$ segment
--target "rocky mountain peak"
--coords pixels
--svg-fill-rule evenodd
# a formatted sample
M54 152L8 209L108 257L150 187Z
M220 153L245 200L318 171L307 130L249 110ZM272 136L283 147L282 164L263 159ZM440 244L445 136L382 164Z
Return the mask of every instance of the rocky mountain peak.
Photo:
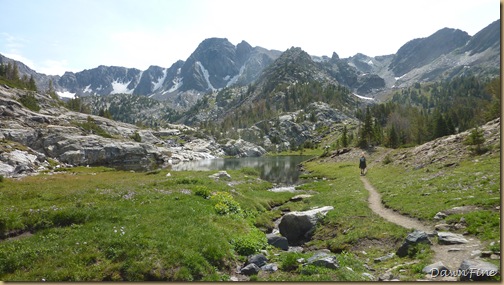
M241 66L247 60L253 50L253 48L250 44L245 41L241 41L236 47L236 57L238 61L240 64Z
M414 69L425 65L442 55L450 52L457 48L462 47L468 42L471 37L466 32L456 29L444 28L425 38L418 38L410 41L401 47L397 52L389 67L393 72L395 76L401 76Z
M472 37L464 48L463 52L470 52L470 56L484 51L490 48L494 48L500 51L500 29L501 25L500 19L495 21L477 33Z

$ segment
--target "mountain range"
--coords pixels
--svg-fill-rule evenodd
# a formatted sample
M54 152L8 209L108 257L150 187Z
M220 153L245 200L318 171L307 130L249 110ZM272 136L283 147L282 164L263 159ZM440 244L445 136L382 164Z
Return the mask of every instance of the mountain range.
M244 40L235 46L224 38L206 38L185 61L179 60L169 67L151 66L146 70L114 66L102 66L78 72L67 72L62 76L40 74L18 61L19 75L33 76L39 90L47 90L50 80L59 96L74 96L85 97L94 95L129 94L147 97L163 101L171 108L184 111L193 107L204 94L215 92L231 87L244 87L252 85L264 85L263 93L273 90L281 77L288 82L311 80L344 86L358 95L379 99L392 89L411 86L415 83L433 81L465 74L494 76L500 74L500 18L472 36L458 29L444 28L425 38L416 38L402 45L395 54L371 57L363 54L358 54L348 58L340 58L335 51L331 56L311 56L298 47L293 47L284 52L258 47L253 47ZM14 61L0 54L0 64ZM286 75L280 64L291 69L290 76ZM278 61L284 53L290 53L282 61Z

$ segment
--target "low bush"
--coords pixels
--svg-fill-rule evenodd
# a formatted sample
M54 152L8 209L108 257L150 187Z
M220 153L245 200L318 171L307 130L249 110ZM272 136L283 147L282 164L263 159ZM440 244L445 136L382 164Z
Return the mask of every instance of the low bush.
M210 198L217 203L214 206L214 208L218 214L223 215L234 214L238 214L242 213L242 211L239 203L235 201L231 194L227 192L218 192L213 196Z
M246 256L253 254L257 252L262 249L266 248L267 244L267 239L265 234L256 228L252 228L248 234L235 238L232 243L236 252L241 255Z
M40 110L40 106L39 106L34 94L30 93L29 94L22 96L21 96L19 100L22 105L32 111L38 112Z
M207 188L203 186L196 186L195 185L194 190L195 195L200 196L206 199L210 197L211 195L211 191Z
M301 253L292 252L288 252L290 253L283 254L281 259L280 268L284 271L295 271L299 268L300 264L297 259L301 258Z

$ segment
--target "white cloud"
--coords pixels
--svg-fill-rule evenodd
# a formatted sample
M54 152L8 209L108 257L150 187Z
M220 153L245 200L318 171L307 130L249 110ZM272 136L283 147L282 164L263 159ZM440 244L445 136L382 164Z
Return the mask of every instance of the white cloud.
M43 73L47 75L63 75L66 71L70 71L67 60L44 60L40 65L36 67L36 71L40 73ZM82 70L77 70L80 71Z
M9 53L3 53L3 55L9 58L14 60L19 61L26 65L32 69L35 69L35 65L33 61L19 54Z

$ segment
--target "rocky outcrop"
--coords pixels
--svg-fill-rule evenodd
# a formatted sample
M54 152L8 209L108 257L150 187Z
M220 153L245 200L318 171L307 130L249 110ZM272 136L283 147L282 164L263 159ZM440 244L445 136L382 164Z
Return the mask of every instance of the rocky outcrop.
M439 138L415 147L403 151L399 151L390 157L393 165L414 169L420 169L425 168L431 165L437 165L443 167L447 167L451 166L456 162L468 157L471 155L469 147L463 143L470 134L471 129L460 133ZM483 132L485 141L482 146L490 149L486 154L491 154L500 151L500 130L501 125L500 118L497 118L480 127Z
M239 139L237 140L231 140L226 143L222 148L226 155L230 156L239 157L260 157L266 153L265 149L252 143Z
M3 151L0 155L0 175L7 176L15 176L33 173L33 172L47 169L49 165L46 159L45 155L31 151L23 151L15 149L11 151Z
M144 129L140 129L136 126L111 120L106 118L69 111L49 96L36 93L34 95L41 108L38 112L31 111L17 101L22 96L26 96L28 91L7 88L0 86L0 148L2 152L0 156L0 175L7 176L13 176L32 173L59 165L68 166L88 165L93 166L107 166L120 169L139 170L147 170L185 161L204 159L224 155L224 152L216 142L211 140L195 139L185 135L183 144L178 143L174 144L162 136L168 134L172 137L182 137L183 128L155 131ZM241 150L244 156L251 152L243 142Z

